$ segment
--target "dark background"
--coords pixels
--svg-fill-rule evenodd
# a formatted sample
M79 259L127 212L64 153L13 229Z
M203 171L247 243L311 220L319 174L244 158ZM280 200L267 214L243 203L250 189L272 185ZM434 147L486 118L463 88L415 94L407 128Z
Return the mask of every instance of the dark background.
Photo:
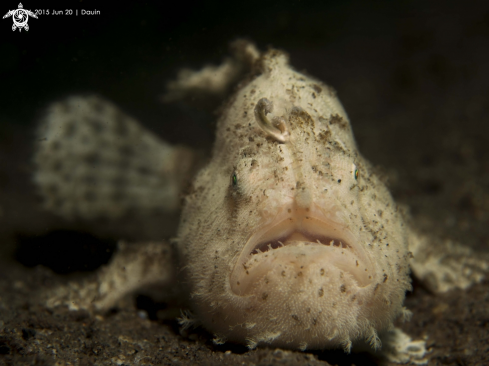
M208 63L218 64L228 53L228 43L239 37L248 37L264 50L270 45L288 51L293 66L334 86L350 117L360 151L375 164L383 167L395 199L409 206L418 230L457 241L482 252L489 248L489 125L489 2L483 1L268 1L225 2L211 1L138 2L127 6L111 2L23 1L25 10L99 9L102 14L89 16L43 15L29 21L30 31L12 32L12 18L0 20L0 294L0 306L5 324L0 319L0 363L31 364L34 359L49 365L52 359L39 335L56 323L42 306L33 305L31 295L61 279L47 268L63 273L81 270L90 271L107 260L117 235L87 237L92 223L68 222L44 212L31 181L33 167L31 161L36 123L49 103L72 94L96 93L111 100L165 140L204 149L212 145L215 114L180 103L168 105L159 102L166 82L182 67L199 68ZM442 296L431 294L415 281L415 292L407 297L407 306L414 311L414 320L403 327L416 337L427 335L433 350L431 364L474 365L489 363L489 284L485 282L468 291L455 291ZM154 334L166 334L161 347L189 347L187 351L139 350L163 365L176 358L181 363L222 364L277 362L270 350L236 353L223 360L223 350L212 348L209 335L201 335L197 343L178 336L178 326L151 323ZM113 357L110 338L115 333L142 332L139 320L130 307L105 320L104 327L113 327L106 334L94 325L90 347L80 348L57 332L49 342L70 344L76 356L58 349L58 357L65 360L82 359L91 365L97 346L108 360ZM315 353L314 363L300 352L283 355L284 364L322 363L365 364L363 359L346 358L339 361L325 353ZM61 320L77 338L84 331L69 312ZM30 336L21 329L35 329L40 348L29 353ZM18 7L15 1L0 4L0 16ZM137 226L127 236L141 239L145 234ZM124 326L121 315L131 320ZM12 283L25 283L23 288Z

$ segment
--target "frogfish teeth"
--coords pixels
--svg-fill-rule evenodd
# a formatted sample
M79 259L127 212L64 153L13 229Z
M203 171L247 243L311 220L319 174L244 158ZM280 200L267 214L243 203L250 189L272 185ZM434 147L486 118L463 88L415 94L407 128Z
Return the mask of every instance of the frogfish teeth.
M357 149L346 113L332 88L291 68L286 53L271 49L256 60L254 76L237 91L218 123L216 141L209 164L199 172L185 201L178 237L180 253L186 269L193 296L194 311L201 322L221 340L245 342L251 347L261 344L307 349L343 347L348 351L354 341L367 341L375 347L380 346L377 333L389 329L404 310L402 306L406 290L410 289L408 243L401 215L389 192Z

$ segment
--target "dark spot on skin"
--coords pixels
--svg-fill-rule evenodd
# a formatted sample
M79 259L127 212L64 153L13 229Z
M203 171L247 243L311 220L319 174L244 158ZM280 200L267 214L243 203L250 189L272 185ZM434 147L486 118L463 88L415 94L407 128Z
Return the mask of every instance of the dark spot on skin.
M284 271L282 271L281 274L284 278L286 274L286 272Z
M64 201L64 200L58 197L51 201L52 207L57 208L59 208L58 209L63 207L65 202Z
M317 320L315 317L312 321L312 324L315 325L317 324Z
M293 128L300 128L304 130L309 130L314 131L314 127L315 125L314 121L310 115L306 111L299 107L294 107L291 111L289 115L289 125Z
M103 123L100 119L89 117L91 118L87 118L86 122L92 128L94 132L99 133L100 133L103 131L104 127Z
M313 99L316 99L316 94L314 93L310 94L312 95Z
M52 165L52 170L56 172L60 172L63 168L63 164L61 160L55 160Z
M324 295L324 291L323 288L320 288L318 291L318 296L321 297Z
M298 275L298 277L302 277L303 273L301 272L299 272Z
M346 287L343 283L340 287L340 291L343 293L347 292L346 291Z
M348 129L348 123L344 118L337 114L333 114L335 115L332 115L329 121L329 124L332 125L337 125L341 128L346 129Z
M50 146L52 151L55 152L59 151L61 147L61 145L60 141L54 141Z
M256 91L257 90L253 89L250 91L250 95L252 95L256 93Z
M127 186L128 182L126 177L124 176L126 175L121 175L110 179L110 181L111 185L116 188L119 189L121 189Z
M116 189L118 190L114 190L109 196L109 199L112 201L117 202L123 200L123 199L125 195L124 191L120 189Z
M97 180L95 176L91 175L86 175L88 176L84 176L82 179L83 182L88 185L95 185L97 182Z
M122 160L118 160L120 161L116 163L116 167L120 170L122 170L124 171L128 169L130 165L130 161L127 159L120 159Z
M73 137L75 135L77 128L75 121L71 120L70 120L65 123L64 137L69 138Z
M141 166L137 168L138 173L142 175L147 176L151 174L151 169L145 166Z
M83 160L88 164L92 165L96 165L100 163L101 159L100 160L100 155L97 153L90 153L86 155Z
M295 314L291 315L291 316L295 321L299 322L299 317Z
M83 197L86 201L90 202L94 202L96 199L97 198L95 192L91 191L92 190L88 190L84 192Z
M384 277L383 282L385 283L387 281L388 277L388 276L389 275L385 274L382 276Z
M311 86L318 94L322 92L322 88L318 85L316 84L312 84Z
M128 158L132 157L134 154L135 153L133 148L130 146L126 145L119 147L119 152L123 157Z
M341 183L341 179L337 179L339 180L336 182Z
M90 143L90 139L89 136L85 135L83 135L80 139L81 143L84 145L88 145Z
M254 138L250 136L249 138L248 138L250 142L254 142Z
M331 131L327 130L326 131L322 131L318 136L318 141L324 144L331 140Z
M325 271L322 267L320 270L320 275L323 276L324 276Z
M52 195L56 194L59 190L59 188L57 184L51 183L45 189L46 192L48 192L48 194Z
M262 300L265 300L263 301L267 300L268 296L268 294L267 293L263 293L262 296Z

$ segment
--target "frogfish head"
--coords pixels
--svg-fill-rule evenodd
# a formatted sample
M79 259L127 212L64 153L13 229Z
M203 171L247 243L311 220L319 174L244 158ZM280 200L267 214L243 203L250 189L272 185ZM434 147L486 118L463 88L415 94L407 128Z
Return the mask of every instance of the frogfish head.
M257 61L253 75L231 99L218 124L216 141L210 162L197 176L186 199L179 231L179 247L192 293L193 308L200 322L220 340L247 343L250 348L260 344L303 349L319 349L341 347L348 350L355 341L368 341L375 347L380 346L377 333L390 327L393 321L405 311L402 305L406 290L410 288L406 234L401 214L386 188L367 161L358 153L348 118L333 89L319 81L295 71L289 66L287 56L280 51L270 50Z

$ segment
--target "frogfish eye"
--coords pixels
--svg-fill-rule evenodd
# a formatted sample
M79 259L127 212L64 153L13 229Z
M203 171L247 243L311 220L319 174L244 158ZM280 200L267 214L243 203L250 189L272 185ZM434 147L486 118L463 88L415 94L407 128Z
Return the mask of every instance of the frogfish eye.
M232 184L235 188L237 185L237 183L238 181L236 173L233 173L231 181L232 181Z
M359 170L357 169L355 169L354 174L355 180L357 180L359 176Z

